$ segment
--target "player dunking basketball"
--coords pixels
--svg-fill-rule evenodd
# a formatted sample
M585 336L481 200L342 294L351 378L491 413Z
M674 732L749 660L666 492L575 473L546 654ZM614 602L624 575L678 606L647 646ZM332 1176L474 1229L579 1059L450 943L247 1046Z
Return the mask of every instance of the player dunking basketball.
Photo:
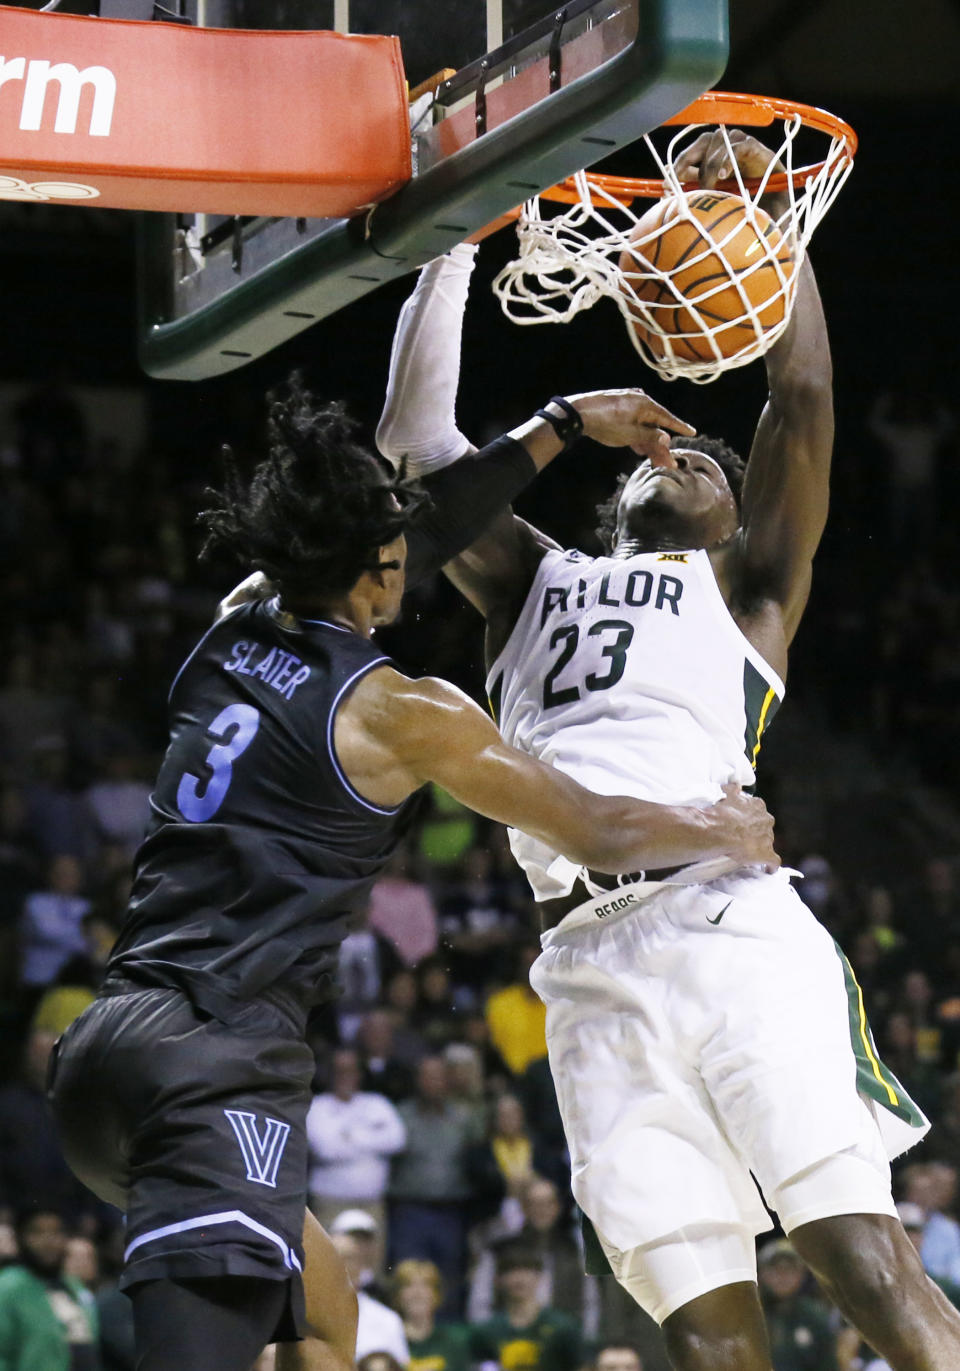
M314 1062L303 1035L309 1010L328 995L349 911L364 898L411 821L410 796L430 779L491 818L520 825L573 859L618 871L724 853L775 863L770 819L760 802L733 794L709 813L591 795L570 779L503 743L491 721L459 691L438 680L411 681L399 674L370 639L372 629L395 618L407 577L414 580L458 553L561 446L549 423L537 418L484 450L477 461L487 492L463 518L440 519L358 443L339 409L317 410L297 385L271 412L269 454L246 484L234 471L218 506L206 515L210 539L273 580L275 596L235 594L186 662L171 689L171 741L152 796L152 822L138 858L130 907L97 1002L69 1028L58 1047L51 1095L69 1162L90 1189L127 1212L124 1285L133 1301L139 1371L247 1371L267 1341L291 1339L302 1326L313 1340L282 1352L281 1366L344 1371L354 1362L357 1305L324 1233L306 1214L306 1111ZM583 397L585 421L598 440L656 453L683 424L639 392ZM464 466L449 493L472 479Z
M536 838L514 832L511 843L541 905L545 932L531 982L546 1003L549 1052L571 1154L574 1195L593 1223L619 1282L662 1324L671 1359L683 1371L771 1371L756 1282L755 1235L769 1227L751 1172L800 1253L845 1314L898 1371L946 1371L960 1364L960 1318L926 1277L893 1209L888 1160L923 1136L927 1122L877 1058L850 967L789 884L787 875L709 863L609 882ZM719 441L682 438L635 466L603 511L609 554L595 558L562 549L520 519L505 515L447 571L487 620L488 688L505 738L597 790L621 790L664 802L709 803L726 781L750 782L763 731L783 697L787 651L808 598L812 559L825 523L833 432L831 371L826 329L811 267L805 263L792 323L766 359L769 393L747 465ZM391 388L377 439L386 455L435 453L452 463L469 447L454 422L455 364L471 249L426 269L401 318L393 350ZM706 133L691 146L677 175L709 187L730 174L721 138ZM773 154L735 130L735 155L745 177L761 175ZM549 406L561 435L576 437L577 417L564 402Z

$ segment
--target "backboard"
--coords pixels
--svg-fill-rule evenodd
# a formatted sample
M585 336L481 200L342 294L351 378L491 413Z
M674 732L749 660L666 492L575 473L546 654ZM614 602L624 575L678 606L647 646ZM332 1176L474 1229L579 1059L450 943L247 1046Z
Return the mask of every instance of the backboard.
M413 178L393 197L346 220L287 219L190 215L144 215L141 228L141 361L153 376L198 380L241 366L373 289L420 266L543 188L625 145L681 109L716 80L727 58L726 0L573 0L551 8L539 0L310 0L182 0L187 16L207 27L332 28L342 32L398 34L410 87L445 69L452 74L412 107Z

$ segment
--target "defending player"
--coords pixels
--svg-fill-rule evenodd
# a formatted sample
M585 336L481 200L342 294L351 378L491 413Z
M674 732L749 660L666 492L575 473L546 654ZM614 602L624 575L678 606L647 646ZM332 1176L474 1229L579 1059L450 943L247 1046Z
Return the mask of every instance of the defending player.
M430 780L493 819L521 825L571 858L614 872L731 852L740 860L774 861L769 815L757 801L735 795L707 812L590 795L568 777L504 744L491 721L459 691L439 680L402 677L369 637L396 616L406 580L433 570L478 534L492 513L562 448L549 423L536 419L490 446L476 461L489 491L462 519L439 519L353 438L352 427L335 407L317 412L299 388L272 409L270 453L246 484L233 471L219 506L206 515L210 538L271 578L279 594L271 599L232 596L171 687L171 740L153 793L151 826L138 854L131 903L98 1000L63 1036L56 1059L52 1097L68 1159L81 1180L127 1213L124 1285L133 1300L139 1371L246 1371L267 1341L290 1339L302 1324L306 1161L305 1116L314 1061L304 1039L307 1014L329 991L349 912L362 899L410 824L412 794ZM353 1363L356 1304L321 1229L307 1228L310 1345L290 1355L286 1365L346 1367ZM639 392L581 397L585 424L599 441L659 452L671 430L687 428Z
M960 1319L927 1278L894 1213L888 1160L923 1136L928 1123L877 1058L850 967L781 873L741 872L727 861L622 878L612 910L609 882L536 838L515 832L511 843L542 905L545 931L530 981L547 1004L550 1057L570 1148L575 1196L593 1222L620 1283L663 1325L670 1356L681 1371L771 1371L756 1283L755 1236L770 1226L750 1172L808 1265L847 1316L898 1371L945 1371L960 1365ZM632 470L604 510L611 554L596 559L568 551L507 513L447 571L487 620L488 686L505 738L598 790L622 790L668 803L710 802L724 782L750 783L763 731L783 697L787 651L808 598L812 558L825 525L833 432L831 365L820 299L807 262L790 327L766 359L769 393L747 465L718 440L679 438ZM455 364L471 249L426 269L400 320L379 444L388 457L437 451L449 463L469 448L454 422ZM721 138L707 133L691 146L677 176L710 187L730 174ZM761 175L773 154L736 130L736 156L745 177ZM548 407L566 441L578 436L578 416L563 401Z

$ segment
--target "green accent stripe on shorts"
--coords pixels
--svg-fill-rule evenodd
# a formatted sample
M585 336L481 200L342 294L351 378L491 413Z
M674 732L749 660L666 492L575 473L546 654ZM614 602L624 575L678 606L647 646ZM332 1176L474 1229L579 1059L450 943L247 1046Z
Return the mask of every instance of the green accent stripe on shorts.
M594 1228L591 1222L584 1212L577 1208L584 1245L584 1266L586 1274L592 1276L608 1276L613 1274L612 1269Z
M851 1043L856 1059L858 1092L874 1100L914 1127L923 1126L925 1118L898 1080L879 1058L865 1011L862 992L849 961L840 948L835 944L843 970L847 996Z

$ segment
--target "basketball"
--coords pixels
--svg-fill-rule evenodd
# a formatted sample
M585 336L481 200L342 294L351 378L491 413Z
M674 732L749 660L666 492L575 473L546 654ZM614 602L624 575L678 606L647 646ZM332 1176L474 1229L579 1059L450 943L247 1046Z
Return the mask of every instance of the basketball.
M724 359L733 356L782 323L787 306L786 286L796 268L790 247L770 216L763 209L750 207L737 195L708 189L658 201L640 220L619 260L623 293L630 305L630 328L656 359L672 356L687 361L713 361L716 356L710 337ZM637 307L638 301L650 312L646 317ZM749 313L750 305L756 312L756 325Z

